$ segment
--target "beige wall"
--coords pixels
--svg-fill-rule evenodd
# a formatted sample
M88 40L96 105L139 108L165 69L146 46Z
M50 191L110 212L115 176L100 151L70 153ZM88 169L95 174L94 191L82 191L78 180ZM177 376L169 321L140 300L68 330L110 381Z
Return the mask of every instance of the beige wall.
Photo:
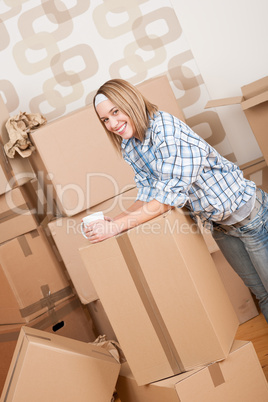
M204 106L211 95L221 95L220 91L211 93L210 73L202 65L200 70L200 55L196 49L196 41L203 37L203 47L207 46L205 25L201 27L197 25L190 38L187 25L192 16L202 19L199 13L197 0L187 2L162 0L82 0L58 0L52 1L30 0L2 0L0 4L0 18L2 22L0 26L0 59L1 67L0 90L11 116L21 111L42 113L50 121L92 102L94 91L107 79L120 77L136 84L160 74L167 74L176 97L186 117L188 124L216 148L225 156L239 163L243 163L256 157L259 151L255 145L242 155L240 144L241 133L235 132L236 141L225 133L228 128L228 120L224 123L217 110L205 110ZM247 129L246 136L252 143L252 133ZM191 12L195 9L189 5L195 5L198 12ZM222 42L225 35L222 31ZM182 30L181 19L184 25ZM216 2L222 7L221 2Z
M268 27L267 21L268 9L268 0L228 0L222 1L216 0L192 0L188 1L178 0L171 0L197 64L206 86L211 99L215 99L241 95L240 87L266 76L268 72L268 53L267 49ZM218 108L217 112L224 127L226 134L238 160L243 163L262 155L247 121L239 105L230 107Z

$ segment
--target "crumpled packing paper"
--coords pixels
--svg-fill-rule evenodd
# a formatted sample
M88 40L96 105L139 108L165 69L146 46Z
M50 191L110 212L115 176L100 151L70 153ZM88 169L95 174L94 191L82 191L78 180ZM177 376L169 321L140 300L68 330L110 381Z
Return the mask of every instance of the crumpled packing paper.
M6 123L6 127L10 140L4 145L4 149L6 154L9 158L14 158L16 152L23 158L29 157L35 149L28 136L29 133L34 130L46 123L47 121L45 117L38 113L31 113L21 112L17 115L9 118Z
M97 339L93 342L91 343L97 345L107 350L115 359L118 363L122 363L122 362L126 361L122 350L120 346L117 341L111 340L107 340L106 335L99 335Z

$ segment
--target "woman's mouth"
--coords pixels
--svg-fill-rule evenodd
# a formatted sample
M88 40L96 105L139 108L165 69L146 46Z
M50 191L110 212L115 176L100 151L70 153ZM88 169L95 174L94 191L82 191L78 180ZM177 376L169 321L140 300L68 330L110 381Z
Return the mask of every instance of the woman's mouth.
M127 123L125 123L117 130L115 131L119 134L122 134L125 129L127 125Z

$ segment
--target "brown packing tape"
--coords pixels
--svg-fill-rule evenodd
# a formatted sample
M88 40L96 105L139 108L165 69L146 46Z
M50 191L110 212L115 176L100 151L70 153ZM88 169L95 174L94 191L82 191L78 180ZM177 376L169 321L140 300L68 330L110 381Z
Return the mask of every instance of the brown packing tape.
M51 326L55 325L74 310L81 306L78 298L74 297L70 299L68 303L63 306L58 306L56 311L54 308L43 315L43 319L42 319L33 325L30 323L26 325L36 329L44 330ZM13 341L17 341L20 331L20 327L25 324L21 324L21 326L17 328L10 329L10 330L3 333L0 332L0 343L10 342Z
M214 385L214 387L216 387L224 383L225 381L223 374L220 367L219 363L216 362L216 363L209 365L208 368L210 375Z
M0 214L0 224L9 220L12 219L16 218L18 215L18 211L23 211L28 212L29 210L28 205L26 203L16 206L15 207L16 211L12 211L14 210L10 209Z
M32 255L32 252L29 244L27 240L25 235L24 235L17 237L17 240L20 246L25 257Z
M38 231L39 230L35 229L30 232L28 233L31 235L32 239L37 238L39 236L40 236Z
M68 304L66 304L62 307L58 306L57 310L53 309L54 310L50 310L44 315L46 316L35 324L30 324L31 328L40 329L40 330L44 330L51 326L53 326L63 319L74 310L78 308L80 305L79 299L75 298L69 300Z
M17 239L23 252L25 257L32 255L32 252L29 244L27 240L25 235L20 235L22 236L18 236ZM39 236L38 230L35 229L30 232L29 233L32 238L35 238Z
M45 293L44 298L43 298L36 302L28 306L21 309L20 308L20 313L22 317L26 317L31 315L38 311L43 310L41 309L46 308L49 310L54 308L55 307L55 303L68 296L73 295L73 292L70 286L69 286L58 291L53 293L50 293L48 285L45 285L41 287L43 294Z
M178 373L178 367L181 372L186 371L184 367L175 347L168 331L149 288L133 248L130 241L126 235L122 235L117 238L117 241L130 273L138 291L145 308L154 328L172 369L174 373Z
M17 341L19 335L20 329L19 327L18 329L14 330L10 330L10 332L0 333L0 343L10 342L13 341Z

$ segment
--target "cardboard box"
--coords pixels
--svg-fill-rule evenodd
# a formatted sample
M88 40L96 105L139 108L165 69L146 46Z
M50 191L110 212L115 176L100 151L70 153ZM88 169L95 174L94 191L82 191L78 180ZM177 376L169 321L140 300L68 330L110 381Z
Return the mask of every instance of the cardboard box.
M43 188L38 180L35 178L21 186L27 198L29 204L34 212L39 224L48 219L52 219L52 217L61 217L61 212L57 207L56 202L52 199L47 199Z
M219 273L227 293L238 318L240 324L241 324L251 319L259 314L258 310L249 289L245 285L241 278L240 278L229 264L220 250L211 254L211 255Z
M258 171L251 172L245 176L247 178L255 182L257 186L267 193L268 193L268 167L266 166L264 166L257 170Z
M20 185L22 185L32 179L35 175L28 159L27 158L23 158L17 155L12 159L8 158L4 150L4 145L9 141L9 137L5 125L7 121L10 117L6 106L1 96L0 97L0 195Z
M93 323L97 335L96 337L100 335L106 335L107 339L109 340L113 340L118 341L106 313L100 300L96 300L84 306L88 309L88 310Z
M0 396L2 391L11 362L16 345L20 330L21 325L0 325L0 382Z
M81 305L77 297L75 295L70 299L66 300L35 319L29 323L26 324L27 327L38 329L49 333L53 333L58 335L84 342L93 342L97 337L93 323L89 314L85 307ZM0 325L0 394L0 396L2 391L11 362L12 358L19 336L20 330L23 324L16 325Z
M72 296L71 298L61 302L53 308L44 313L25 325L25 326L42 330L46 332L52 333L69 338L84 342L93 342L99 334L97 333L90 315L87 309L80 302L76 296Z
M50 123L30 134L31 139L37 150L30 158L38 179L42 184L47 198L54 198L62 214L66 216L73 216L125 191L131 187L135 187L134 172L113 147L99 121L92 104ZM166 111L170 111L176 115L181 116L182 114L168 81L167 77L162 76L139 85L139 89L155 103L161 105Z
M235 272L228 262L226 260L212 236L211 231L203 227L200 227L203 237L217 269L219 273L227 293L235 311L240 324L241 324L258 315L259 314L254 300L250 291L246 286L242 280Z
M123 364L117 384L116 388L121 402L146 402L150 401L159 402L236 402L251 402L253 401L264 402L268 401L268 391L267 382L254 348L251 342L239 341L235 341L229 356L223 361L210 364L210 365L145 386L138 386L130 372L126 364Z
M212 100L207 103L205 108L208 108L236 104L240 104L244 112L254 134L267 164L268 162L268 139L267 135L268 119L268 76L241 87L242 96L233 97L224 99Z
M37 150L29 157L47 199L55 201L57 207L64 216L72 216L120 193L131 187L135 187L133 170L124 161L112 145L96 116L93 106L91 105L70 114L50 123L29 135Z
M246 177L260 170L265 168L267 165L267 164L263 157L261 157L246 163L239 166L241 170L242 170L245 177Z
M18 187L0 196L0 243L2 243L35 229L38 225L34 212L29 204L25 193L22 188Z
M61 301L72 296L73 292L62 268L50 247L41 227L9 241L0 245L0 324L11 324L28 322L52 308Z
M95 300L99 299L98 295L87 271L84 265L79 252L79 248L86 246L90 243L81 233L80 225L83 217L89 214L99 211L103 211L105 215L114 217L129 207L135 201L137 193L137 189L133 188L90 209L90 211L84 211L72 217L59 218L48 223L48 227L56 245L60 253L73 284L80 299L83 304L87 304Z
M137 87L141 92L151 103L156 104L159 110L167 112L175 116L181 120L185 122L185 118L183 113L179 106L173 91L169 83L168 79L166 75L160 75L162 76L155 77L147 80L142 83L137 85Z
M45 402L49 401L54 402L59 401L72 402L76 401L83 402L93 401L106 402L111 400L120 368L120 364L113 358L111 354L101 347L87 343L81 342L30 328L22 327L0 401L25 402L34 401Z
M238 325L238 320L200 232L185 210L174 210L115 237L80 249L81 256L132 371L138 384L143 385L208 363L215 360L226 358L230 350Z

